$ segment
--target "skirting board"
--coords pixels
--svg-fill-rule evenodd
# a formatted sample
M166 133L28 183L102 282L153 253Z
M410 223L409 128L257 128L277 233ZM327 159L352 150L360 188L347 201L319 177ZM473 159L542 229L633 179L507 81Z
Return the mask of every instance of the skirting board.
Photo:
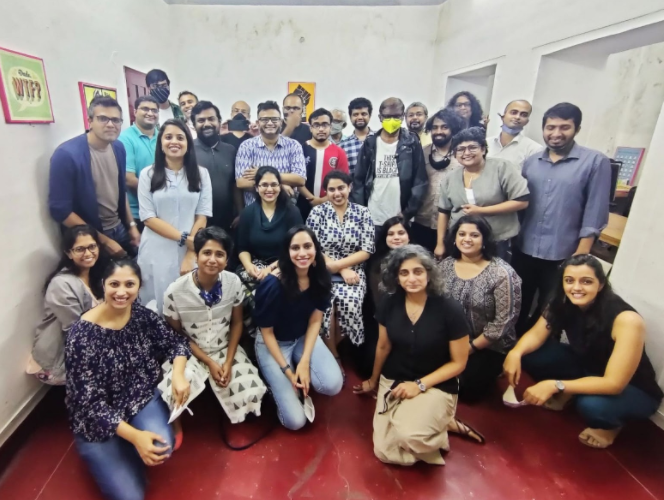
M50 389L50 386L42 384L40 388L35 392L13 416L7 424L0 431L0 447L4 444L11 435L32 411Z

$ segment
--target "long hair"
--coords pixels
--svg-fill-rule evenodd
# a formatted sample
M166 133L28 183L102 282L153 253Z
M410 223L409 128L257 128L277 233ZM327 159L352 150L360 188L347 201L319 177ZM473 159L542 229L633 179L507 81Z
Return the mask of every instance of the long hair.
M174 119L169 119L160 127L157 139L157 146L155 152L155 159L151 182L151 186L150 191L153 193L165 187L167 183L166 170L166 157L162 147L162 138L167 127L171 125L179 128L185 135L187 142L187 150L184 157L183 166L187 180L189 192L201 192L201 177L196 157L193 139L189 130L182 121Z
M279 268L281 272L281 282L286 291L286 295L289 300L294 300L299 296L300 292L296 270L290 256L290 244L295 235L301 232L306 232L311 238L314 244L316 253L314 263L310 267L308 271L310 286L313 295L319 299L330 295L332 289L331 276L326 266L321 246L314 232L308 227L304 225L296 225L289 230L284 238L279 258Z
M140 268L136 262L132 258L125 257L115 260L111 260L105 267L101 276L102 280L102 284L114 273L117 268L127 267L131 268L134 273L137 277L139 282L139 288L142 283L142 273Z
M408 235L410 241L412 241L410 224L401 216L394 216L385 221L385 222L380 228L377 233L376 244L376 251L374 254L375 258L380 260L389 253L390 249L387 245L386 239L389 229L397 225L402 225Z
M100 240L97 230L91 226L84 224L71 227L65 229L62 235L61 248L62 256L55 270L48 276L43 289L44 294L55 276L64 270L71 274L78 275L80 271L72 259L65 254L72 250L78 237L81 236L89 236L93 238L98 248L98 258L94 265L90 270L89 277L90 290L97 299L103 298L102 281L102 274L104 268L110 260Z
M409 244L402 247L397 248L391 251L382 268L381 276L382 280L380 288L389 294L394 294L403 291L398 278L401 265L407 260L415 258L419 260L427 272L428 278L428 283L426 289L428 294L433 295L442 296L444 283L442 273L439 267L435 262L430 252L421 246L414 244Z
M260 166L255 174L254 183L255 188L254 195L257 203L261 203L261 198L258 191L259 183L266 174L272 174L276 177L280 191L275 202L279 206L284 206L289 201L289 197L283 188L280 172L275 167L269 166Z
M480 103L478 99L471 93L467 91L462 91L457 93L450 99L448 103L448 107L454 109L457 100L459 96L464 96L470 101L471 107L471 116L469 122L469 127L478 126L482 126L483 118L483 111Z
M618 297L612 289L600 262L593 256L589 254L582 254L570 257L561 264L558 271L556 283L543 314L553 335L558 337L568 324L581 314L583 316L586 335L585 340L586 346L591 346L597 336L611 327L611 322L615 316L611 314L612 304ZM601 287L593 303L584 311L570 302L565 293L563 285L564 274L567 267L586 265L592 269Z
M492 260L497 254L496 242L490 225L484 217L476 215L464 215L455 223L445 237L445 257L450 256L457 260L461 258L461 253L459 249L456 245L456 236L462 224L471 224L475 225L482 236L482 246L481 253L483 258L488 261Z

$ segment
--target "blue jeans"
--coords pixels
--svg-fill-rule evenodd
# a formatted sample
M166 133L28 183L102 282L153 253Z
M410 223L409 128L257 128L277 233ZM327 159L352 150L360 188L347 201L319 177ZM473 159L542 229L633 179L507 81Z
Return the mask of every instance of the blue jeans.
M137 256L138 249L131 244L131 239L128 232L122 223L112 229L104 231L104 235L112 239L118 243L127 253L129 257L133 258Z
M75 434L75 443L80 455L85 462L105 498L109 500L144 500L146 484L145 466L136 449L131 443L116 435L106 441L100 442L90 442ZM169 415L169 409L163 400L159 391L155 391L153 399L135 416L128 423L137 429L151 431L161 436L171 448L167 453L171 452L174 445L174 436L171 427L168 423ZM156 442L157 446L166 446Z
M659 401L633 385L627 385L621 394L615 395L575 395L576 408L590 428L601 429L615 429L621 427L629 420L641 420L648 419L658 409ZM554 339L549 338L539 349L523 357L522 362L523 369L537 381L546 380L572 380L581 378L590 375L585 370L581 359L568 344L562 344Z
M499 241L496 242L496 255L500 258L509 263L511 260L511 239Z
M305 426L306 420L302 404L288 377L282 373L281 368L272 356L265 344L261 332L256 335L255 350L258 363L263 376L271 390L276 403L278 416L282 425L291 430L297 430ZM316 392L324 395L333 396L339 393L342 387L343 379L339 366L333 355L325 345L320 337L317 337L311 356L310 365L310 371L311 385ZM302 357L306 335L294 341L278 341L281 352L294 371Z

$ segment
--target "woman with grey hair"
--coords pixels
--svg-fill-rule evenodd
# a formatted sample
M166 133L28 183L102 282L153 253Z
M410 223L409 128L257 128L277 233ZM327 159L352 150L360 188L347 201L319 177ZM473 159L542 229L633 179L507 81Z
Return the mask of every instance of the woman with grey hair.
M468 357L468 346L470 329L461 306L455 300L444 297L442 276L431 254L420 245L406 245L391 252L382 270L382 286L386 292L376 314L379 325L379 338L372 377L354 388L355 394L370 393L378 386L377 404L374 419L374 453L382 462L409 465L421 460L433 464L445 464L439 450L449 450L448 432L458 433L484 444L484 437L469 426L454 418L459 388L458 376L464 371Z

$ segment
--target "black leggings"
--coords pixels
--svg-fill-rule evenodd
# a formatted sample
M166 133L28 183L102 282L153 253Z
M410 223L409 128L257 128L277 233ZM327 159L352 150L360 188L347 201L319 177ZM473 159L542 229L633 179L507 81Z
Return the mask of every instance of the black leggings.
M505 355L488 349L482 349L470 355L465 369L460 378L460 387L459 398L465 402L475 402L483 398L489 394L493 388L496 380L502 372Z

